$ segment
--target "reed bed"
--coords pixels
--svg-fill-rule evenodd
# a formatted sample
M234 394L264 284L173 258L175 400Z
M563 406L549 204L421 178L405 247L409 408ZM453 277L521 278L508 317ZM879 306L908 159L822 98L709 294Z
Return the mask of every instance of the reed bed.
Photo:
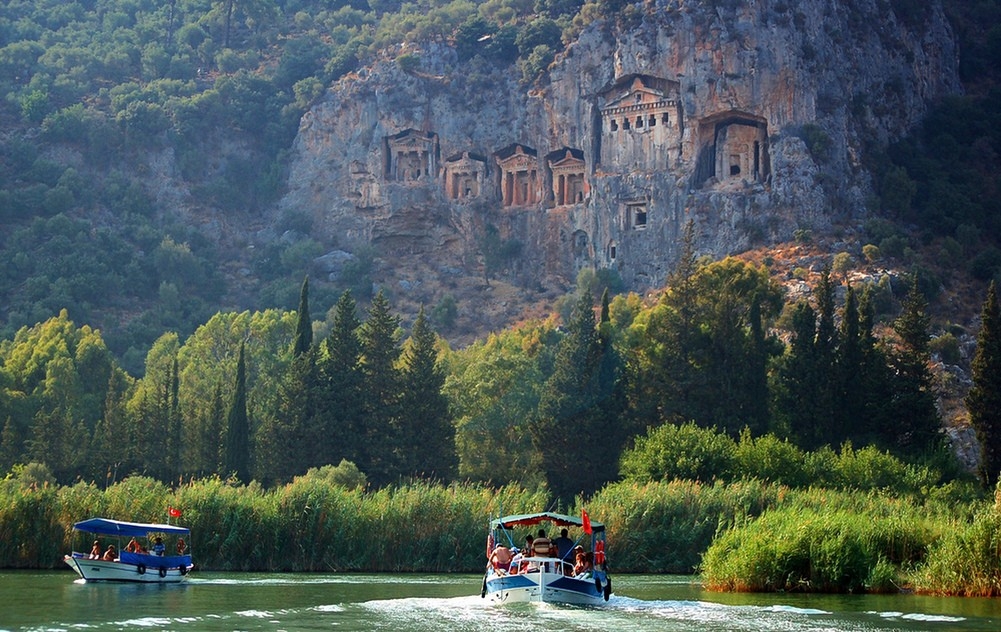
M896 498L885 493L794 488L753 480L722 483L683 481L614 484L562 511L579 516L583 509L607 526L609 563L615 572L702 573L706 586L714 590L759 591L894 592L911 580L917 591L961 595L1001 596L1001 509L981 503L977 512L962 500L966 491L942 489L923 502L910 496ZM335 571L480 572L485 564L486 521L500 514L527 513L553 507L547 491L511 486L499 489L470 484L441 485L419 482L377 490L351 489L306 475L276 489L237 485L215 478L191 481L172 488L147 477L131 477L104 490L88 482L62 488L44 483L22 484L10 477L0 482L0 568L56 568L75 543L71 523L94 516L163 523L171 506L184 512L179 522L192 529L191 545L199 568L207 570L331 572ZM524 534L514 533L516 545Z
M705 553L701 569L705 586L710 590L752 592L787 591L820 592L897 592L905 582L905 573L923 562L932 543L940 537L947 521L946 517L929 515L925 508L907 502L875 494L863 495L813 490L765 512L760 518L736 526L719 535Z
M982 597L1001 597L1001 506L983 506L970 522L948 532L930 548L926 563L914 574L914 587L917 592L935 594Z
M786 487L756 481L743 481L727 484L675 480L670 482L624 483L610 485L595 495L586 508L590 514L603 520L608 531L608 552L610 564L616 569L647 573L695 573L702 555L719 530L761 514L765 509L778 505L789 491Z

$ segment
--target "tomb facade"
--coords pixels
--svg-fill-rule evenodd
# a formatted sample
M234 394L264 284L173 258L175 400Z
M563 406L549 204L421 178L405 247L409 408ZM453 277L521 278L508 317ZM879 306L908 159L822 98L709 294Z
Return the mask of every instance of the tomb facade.
M770 161L768 147L767 123L763 118L742 112L732 111L708 117L699 122L699 138L703 139L694 178L696 187L701 187L710 182L715 186L729 186L767 182L770 174Z
M451 200L461 202L476 198L482 194L487 175L487 162L485 157L468 152L463 152L447 159L443 164L444 188L446 197Z
M684 121L679 97L680 83L647 75L634 74L624 76L599 93L600 127L596 144L599 149L599 161L603 171L618 172L642 170L649 171L669 168L680 155Z
M585 164L584 155L581 150L565 147L551 153L547 156L547 162L552 178L552 190L555 206L563 206L583 203L588 194L588 186L585 176Z
M537 152L533 149L520 144L513 144L495 153L495 159L499 167L502 204L505 207L530 206L538 204L541 200L541 192Z
M424 132L413 129L406 129L395 135L385 137L385 180L413 184L427 184L437 177L438 137L432 132Z

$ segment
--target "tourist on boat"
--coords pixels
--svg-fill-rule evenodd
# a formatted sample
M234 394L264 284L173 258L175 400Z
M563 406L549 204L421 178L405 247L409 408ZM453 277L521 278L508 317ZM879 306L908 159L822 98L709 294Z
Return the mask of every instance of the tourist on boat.
M88 557L90 559L101 559L102 555L100 544L98 540L95 540L93 543L92 549Z
M574 545L572 540L568 536L568 529L562 528L560 537L554 539L553 542L557 548L557 554L560 559L568 561L571 559L571 555Z
M178 538L176 546L177 552L180 555L184 555L187 546L183 538Z
M575 559L574 574L577 578L593 571L592 553L588 552L585 552L582 546L578 545L575 549L576 555Z
M103 556L103 561L115 561L116 557L116 550L114 545L109 545Z
M155 539L153 549L153 554L159 556L163 556L165 552L165 546L163 543L162 537L157 536Z
M538 535L534 540L532 544L534 555L538 557L547 557L551 556L551 552L552 544L551 540L547 537L544 529L539 529Z
M523 557L532 557L534 554L533 550L534 536L528 533L525 537L525 547L522 549L523 553ZM520 572L526 572L532 565L531 563L523 559L520 565Z
M490 557L490 561L495 571L502 571L507 572L510 567L512 558L511 550L501 544L500 546L495 547Z
M511 549L512 557L510 565L510 574L517 574L521 567L523 561L524 555L519 547L512 547Z
M140 546L138 542L134 536L127 544L125 548L125 552L136 553L140 553Z

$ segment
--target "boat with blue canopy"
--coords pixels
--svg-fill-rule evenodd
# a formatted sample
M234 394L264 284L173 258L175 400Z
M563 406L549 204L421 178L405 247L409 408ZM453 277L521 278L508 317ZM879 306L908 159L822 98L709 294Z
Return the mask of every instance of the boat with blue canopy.
M194 567L189 546L190 529L178 525L121 521L104 518L93 518L73 524L73 531L94 536L94 546L89 554L76 551L64 556L64 561L85 581L102 581L156 583L176 583L184 581ZM104 544L100 538L114 538L117 544ZM123 546L123 540L129 541Z
M611 594L611 581L606 554L606 533L604 524L592 521L585 512L579 517L547 512L504 516L491 520L487 540L487 564L480 596L496 603L535 602L587 605L599 605L607 602ZM575 540L564 535L552 541L545 534L548 527L553 534L558 529L574 535ZM557 541L566 538L566 544Z

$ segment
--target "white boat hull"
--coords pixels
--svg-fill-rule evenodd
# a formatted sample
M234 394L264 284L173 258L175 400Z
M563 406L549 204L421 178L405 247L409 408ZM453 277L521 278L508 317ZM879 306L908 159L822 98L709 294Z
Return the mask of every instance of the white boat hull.
M576 578L557 573L536 570L529 572L508 575L488 574L485 583L485 596L496 604L528 602L553 603L580 605L600 605L607 601L610 594L610 587L607 583L607 576L603 583L600 572L597 582L594 577Z
M178 583L186 580L188 572L192 569L193 565L177 566L169 568L165 566L151 566L114 561L95 560L80 556L65 555L63 560L82 578L87 581L102 581L152 583Z

